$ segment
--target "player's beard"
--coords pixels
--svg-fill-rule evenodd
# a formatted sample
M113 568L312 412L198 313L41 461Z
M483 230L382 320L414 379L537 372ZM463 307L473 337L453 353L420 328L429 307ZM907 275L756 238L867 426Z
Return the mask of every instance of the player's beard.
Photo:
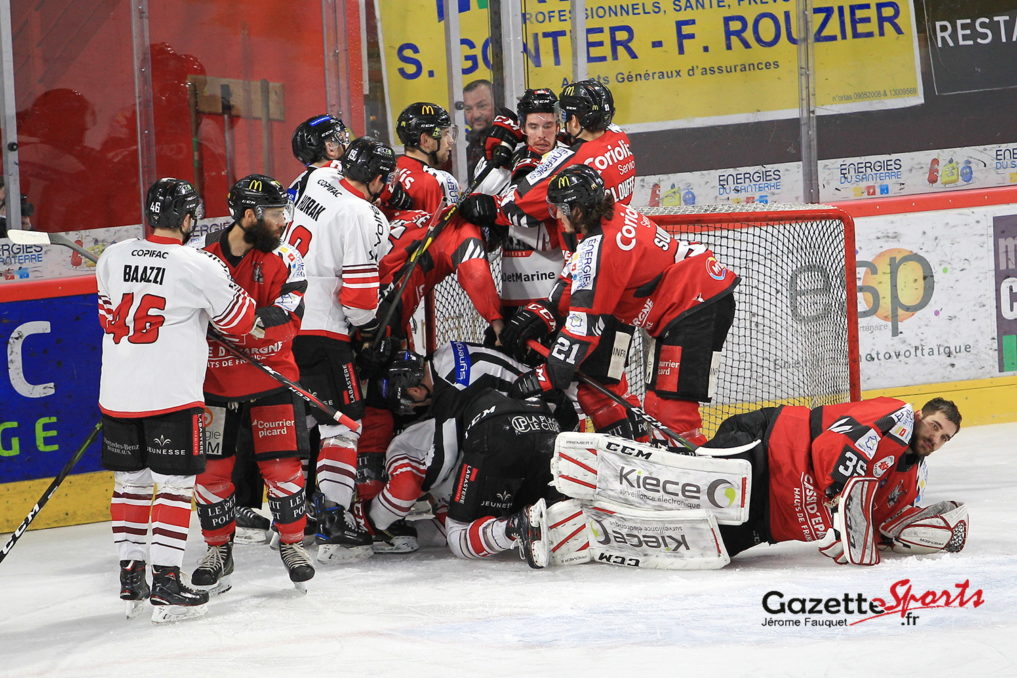
M244 241L260 251L267 252L271 252L277 248L280 244L281 240L280 234L275 234L269 226L263 217L258 219L252 227L244 230Z

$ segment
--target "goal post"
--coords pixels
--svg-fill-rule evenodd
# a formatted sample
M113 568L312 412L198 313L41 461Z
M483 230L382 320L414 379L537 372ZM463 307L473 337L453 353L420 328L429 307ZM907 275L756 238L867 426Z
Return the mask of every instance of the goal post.
M704 431L710 436L725 417L761 407L785 404L811 407L860 399L854 224L848 213L831 206L751 203L637 208L678 239L702 242L712 249L719 260L742 278L735 290L736 314L728 339L711 374L712 402L703 407ZM481 341L486 325L452 276L436 288L426 315L428 350L452 340ZM639 330L630 348L628 378L633 393L643 396L650 340ZM496 255L491 259L496 282L500 282L500 261Z

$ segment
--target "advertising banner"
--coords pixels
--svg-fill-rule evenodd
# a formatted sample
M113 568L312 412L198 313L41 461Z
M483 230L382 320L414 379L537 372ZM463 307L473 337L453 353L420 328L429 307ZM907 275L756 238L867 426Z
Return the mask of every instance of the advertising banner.
M70 296L0 303L4 320L0 325L0 338L8 357L4 378L0 380L0 402L4 403L0 417L0 483L55 476L85 439L100 417L97 404L102 332L98 323L96 294ZM75 474L100 470L98 440L75 467Z
M833 202L1017 185L1017 142L965 147L859 157L819 160L820 201ZM632 205L653 207L721 203L799 203L803 201L803 179L800 163L776 163L767 165L644 176L637 177Z
M615 121L632 132L798 117L797 2L788 0L652 0L636 2L588 0L586 9L588 75L611 87L618 110ZM812 17L815 46L817 107L822 114L918 105L923 101L912 0L853 1L849 0L815 0ZM410 3L399 0L376 0L382 33L383 63L392 118L408 104L420 100L448 102L442 0ZM523 24L522 48L529 86L559 89L571 78L571 13L569 0L521 1ZM491 75L491 44L486 0L459 0L463 82Z
M1017 10L1011 0L982 0L978 2L964 2L948 3L941 0L924 0L930 58L936 93L947 94L1017 87L1017 22Z
M995 377L1017 370L1017 326L1013 325L1017 266L1012 242L1017 233L1017 217L1013 206L1000 206L858 218L856 222L857 263L859 300L859 331L862 389L872 389ZM1013 343L1013 354L1004 349Z

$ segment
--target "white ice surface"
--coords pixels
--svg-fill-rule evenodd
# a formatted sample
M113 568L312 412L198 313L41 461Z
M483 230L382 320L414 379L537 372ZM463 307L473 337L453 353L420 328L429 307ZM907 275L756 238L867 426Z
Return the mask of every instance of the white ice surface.
M1017 477L1013 456L1017 423L966 429L932 458L927 502L955 498L970 506L971 531L966 550L959 554L915 557L890 556L871 569L839 566L802 543L758 547L739 556L724 570L695 572L640 571L598 564L533 572L512 553L484 562L457 560L437 545L408 556L377 557L352 566L320 567L305 596L293 590L277 554L266 546L237 545L233 591L213 600L206 618L153 626L147 607L139 617L126 621L118 595L117 564L108 523L28 532L0 567L0 676L211 676L364 676L424 678L428 676L755 676L1017 676L1017 537L1012 518ZM956 590L956 583L970 581L969 595L981 588L984 604L977 608L919 610L916 624L906 626L898 615L846 627L763 627L762 595L777 589L789 597L887 597L892 583L909 578L915 592ZM203 549L194 523L184 568L192 569ZM813 618L858 620L858 615L809 615Z

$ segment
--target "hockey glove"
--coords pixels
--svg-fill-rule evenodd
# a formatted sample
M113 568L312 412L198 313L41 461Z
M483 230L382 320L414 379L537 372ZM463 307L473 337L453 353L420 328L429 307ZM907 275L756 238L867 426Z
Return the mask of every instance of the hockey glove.
M389 182L385 187L379 197L379 202L381 206L389 210L395 211L408 210L412 208L413 204L412 198L409 193L405 191L400 182Z
M466 220L480 227L490 228L494 226L498 213L497 203L492 195L473 193L465 198L459 206L460 213Z
M546 300L540 300L531 303L517 310L506 325L501 336L502 345L508 353L517 359L521 361L528 351L527 342L531 340L540 341L557 330L558 326L558 320L550 302Z
M376 316L368 322L355 328L355 337L356 343L372 343L380 325L380 322Z
M495 118L493 125L488 132L484 142L484 156L487 162L497 167L508 168L512 166L512 157L516 146L524 140L523 134L516 122L507 116L500 115Z
M542 365L531 371L521 374L510 387L508 391L509 398L528 398L536 396L540 396L554 389L547 375L546 365Z
M384 336L375 347L374 341L365 344L359 349L356 360L359 376L364 379L382 375L397 348L397 343L395 338L391 336Z
M819 543L819 551L839 564L874 565L879 563L879 553L876 547L873 527L871 523L872 503L878 482L875 478L854 476L846 483L840 495L828 504L832 521L832 526Z
M263 339L266 331L264 322L261 316L256 316L254 325L248 334L256 339Z
M542 155L527 151L521 158L517 160L512 170L511 179L512 183L516 183L524 178L540 164Z

